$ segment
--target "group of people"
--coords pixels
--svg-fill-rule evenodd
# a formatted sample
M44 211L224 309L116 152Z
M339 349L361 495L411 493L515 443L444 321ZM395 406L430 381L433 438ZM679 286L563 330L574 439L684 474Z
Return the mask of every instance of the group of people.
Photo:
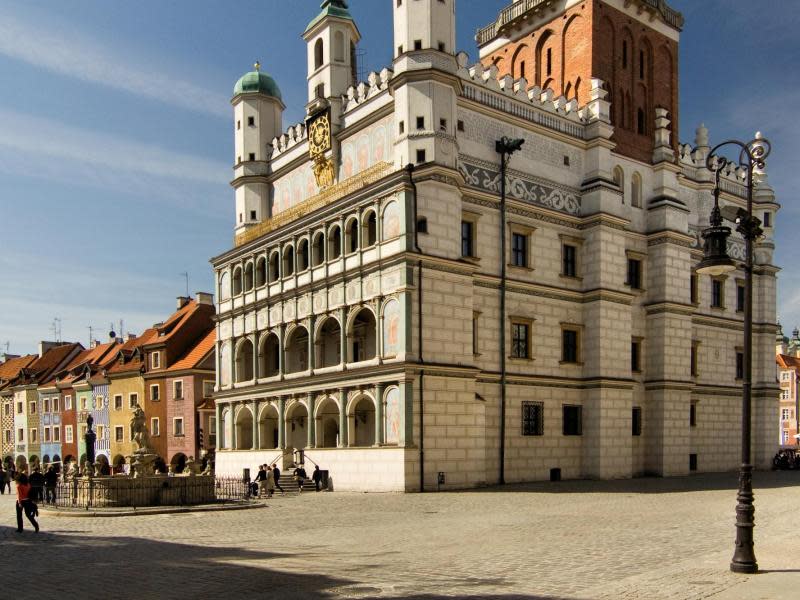
M260 465L255 478L251 484L253 486L251 492L253 496L260 497L264 496L271 498L276 488L285 496L285 492L280 483L280 478L281 472L276 463L271 465ZM293 472L293 479L297 482L300 494L302 492L307 478L307 474L302 464L296 466ZM312 475L316 490L319 493L322 480L322 472L317 464Z

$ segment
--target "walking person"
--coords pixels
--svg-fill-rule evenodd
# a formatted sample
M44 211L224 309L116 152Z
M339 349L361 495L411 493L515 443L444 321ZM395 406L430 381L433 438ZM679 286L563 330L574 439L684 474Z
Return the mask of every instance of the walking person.
M257 493L257 497L261 497L262 493L268 494L267 489L267 481L268 475L266 469L266 465L259 465L259 469L255 481L258 485Z
M274 472L271 467L268 467L266 473L266 481L267 499L271 498L274 492L275 486Z
M316 492L320 492L320 486L322 478L322 473L318 465L315 465L314 473L313 471L312 475L312 479L315 484Z
M41 472L40 468L38 466L33 469L33 473L29 476L29 482L31 489L30 497L33 502L39 502L43 500L43 491L45 483L45 479Z
M39 526L34 516L38 509L34 501L30 498L31 488L27 475L21 473L17 478L16 482L17 498L16 506L17 526L17 532L21 533L23 530L23 522L22 518L23 512L29 521L34 527L35 531L39 533Z
M0 463L0 495L4 495L6 487L5 482L6 471L5 470L2 463ZM10 494L10 489L9 492Z
M277 465L273 463L272 468L274 479L275 487L280 490L282 496L285 495L285 491L280 484L280 480L281 472Z
M44 476L45 488L45 502L55 505L56 501L56 489L58 478L58 474L54 466L50 465Z
M301 463L294 469L293 476L298 485L299 492L302 493L305 480L307 477L306 472Z

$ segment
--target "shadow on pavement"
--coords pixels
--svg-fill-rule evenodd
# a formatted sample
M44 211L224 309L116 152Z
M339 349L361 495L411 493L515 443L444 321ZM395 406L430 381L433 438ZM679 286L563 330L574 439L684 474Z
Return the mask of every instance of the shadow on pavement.
M480 489L476 492L493 493L599 493L656 494L693 492L698 491L729 490L734 491L738 489L738 472L726 472L724 473L709 473L676 477L640 477L631 479L609 480L571 480L555 482L543 482L497 485ZM800 471L755 471L753 477L753 485L755 493L760 489L767 489L800 486Z
M64 535L44 530L37 534L27 529L19 535L13 527L0 526L0 543L4 552L0 567L0 578L3 582L3 598L23 597L35 587L37 596L63 599L110 597L121 599L177 598L195 600L242 598L252 599L313 600L409 598L415 600L443 600L456 598L474 600L571 600L563 596L471 593L463 588L502 584L479 578L468 578L442 590L442 594L422 594L406 589L384 589L366 582L314 573L313 558L308 558L308 568L294 572L270 568L270 560L290 556L297 562L304 560L301 554L286 555L273 551L176 543L125 536L115 537L100 537L88 535ZM421 585L431 585L430 581L420 580ZM366 568L362 574L365 580L369 575Z

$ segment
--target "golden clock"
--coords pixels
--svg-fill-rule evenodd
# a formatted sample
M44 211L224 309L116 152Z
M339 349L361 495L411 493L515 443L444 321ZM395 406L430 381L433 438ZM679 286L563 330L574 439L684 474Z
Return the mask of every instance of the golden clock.
M322 154L331 148L331 137L329 116L326 114L317 118L310 124L309 131L309 152L312 157Z

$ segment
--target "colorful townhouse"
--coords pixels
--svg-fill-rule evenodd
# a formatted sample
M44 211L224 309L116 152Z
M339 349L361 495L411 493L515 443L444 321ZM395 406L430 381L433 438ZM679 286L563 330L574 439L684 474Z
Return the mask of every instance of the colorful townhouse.
M52 374L65 366L78 354L83 350L83 346L77 343L40 342L39 358L26 367L21 369L9 385L13 394L14 410L15 450L17 469L26 470L29 465L42 463L42 443L40 435L42 422L39 412L39 397L38 388L40 384L48 380Z
M212 295L198 292L195 299L180 296L177 300L177 310L163 323L154 325L155 333L142 347L146 364L144 376L145 384L145 403L142 407L146 415L152 445L156 453L166 461L169 457L168 450L168 436L166 388L169 369L183 357L208 331L213 325L212 319L215 312Z
M190 347L186 354L167 369L166 386L167 429L167 457L175 472L182 472L187 459L192 456L199 464L203 450L208 449L204 435L208 428L208 415L213 413L213 408L204 412L205 419L201 418L199 407L213 395L215 380L215 329L211 328L198 342Z
M84 437L87 430L86 420L90 414L93 419L93 429L96 433L95 450L95 461L105 462L110 465L110 447L108 433L109 420L108 415L108 382L102 374L102 369L114 359L114 350L122 344L115 340L104 344L98 344L96 358L92 361L84 364L80 374L72 384L76 395L77 442L79 460L82 465L86 458L86 446Z
M0 440L0 454L2 458L3 465L7 466L13 463L15 454L14 395L10 387L10 382L16 378L20 370L29 366L38 359L38 355L14 356L3 355L3 360L0 364L0 426L2 433Z
M145 389L143 376L145 365L142 347L155 333L156 329L148 329L141 336L130 338L115 351L115 359L105 368L105 375L109 382L108 390L111 406L109 412L110 453L112 465L116 473L123 471L128 456L135 450L130 433L130 422L133 410L138 405L144 406Z

